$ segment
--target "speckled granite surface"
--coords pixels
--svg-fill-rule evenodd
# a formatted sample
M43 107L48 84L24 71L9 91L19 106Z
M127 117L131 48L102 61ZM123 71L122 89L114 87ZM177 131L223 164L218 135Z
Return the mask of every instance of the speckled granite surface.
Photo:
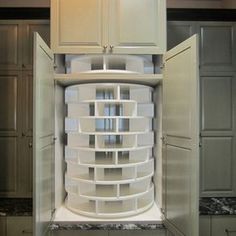
M0 216L32 216L32 199L28 199L10 198L0 198Z
M161 224L133 224L129 223L123 224L84 224L69 223L65 224L51 224L50 228L54 231L59 230L151 230L164 229L164 225L160 223Z
M200 201L200 205L199 212L200 210L200 215L236 215L236 197L232 198L228 197L227 198L217 197L213 197L211 198L201 198Z

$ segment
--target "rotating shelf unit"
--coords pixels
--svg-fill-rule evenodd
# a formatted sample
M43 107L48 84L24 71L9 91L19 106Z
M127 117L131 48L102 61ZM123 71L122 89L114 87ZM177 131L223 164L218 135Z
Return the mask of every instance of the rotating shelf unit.
M65 158L67 165L67 171L65 175L65 185L67 193L67 207L74 212L88 216L104 218L111 218L130 216L140 213L151 207L154 201L154 186L152 182L152 177L154 173L154 161L152 149L154 144L154 135L152 129L152 119L154 115L154 105L152 102L152 88L147 86L131 84L110 83L99 83L95 84L86 84L70 86L65 89L65 101L67 105L67 116L65 119L65 131L67 135L67 144L65 148Z

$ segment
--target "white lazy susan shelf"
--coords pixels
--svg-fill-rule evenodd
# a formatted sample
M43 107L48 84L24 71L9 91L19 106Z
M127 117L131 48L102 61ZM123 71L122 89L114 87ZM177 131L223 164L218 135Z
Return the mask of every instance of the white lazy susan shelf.
M100 73L90 73L86 72L67 74L55 74L54 76L54 80L58 83L63 86L67 86L79 84L90 83L111 83L115 82L124 83L128 83L146 85L154 87L162 82L163 75L161 74L151 74L129 73L117 73L104 71Z
M152 101L152 88L148 86L134 84L118 83L87 83L78 85L70 86L65 89L65 101L67 105L67 115L65 119L65 131L67 135L67 144L65 148L65 158L67 165L67 171L65 175L65 185L67 193L66 206L73 212L88 216L100 218L116 218L134 215L147 210L153 205L154 199L154 186L152 182L152 177L154 174L154 160L152 149L154 142L154 134L152 130L152 119L154 116L154 105Z

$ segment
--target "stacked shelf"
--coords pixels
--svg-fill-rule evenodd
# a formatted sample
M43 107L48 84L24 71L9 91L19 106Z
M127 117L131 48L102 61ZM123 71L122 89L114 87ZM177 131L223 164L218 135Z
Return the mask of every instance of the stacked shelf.
M96 84L86 84L70 86L66 88L65 95L65 99L67 106L67 116L65 119L65 130L67 134L67 145L65 149L65 159L67 163L67 171L65 175L65 184L68 195L67 202L67 207L75 212L89 216L106 218L111 217L120 217L133 215L144 211L153 205L154 198L154 189L152 181L152 177L154 173L154 160L152 154L152 148L154 144L154 135L152 131L152 119L154 115L154 107L152 101L152 88L147 86L131 84L107 83L100 83Z

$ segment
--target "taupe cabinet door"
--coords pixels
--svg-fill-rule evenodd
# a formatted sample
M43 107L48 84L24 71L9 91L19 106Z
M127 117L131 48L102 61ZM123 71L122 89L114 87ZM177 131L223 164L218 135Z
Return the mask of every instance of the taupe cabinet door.
M48 46L50 45L50 28L49 21L47 20L41 20L37 21L31 20L32 21L28 20L27 21L23 21L22 25L23 36L23 40L22 44L23 44L22 50L23 48L23 53L22 66L24 70L32 70L33 68L33 33L36 32L42 37Z
M1 34L0 41L0 70L20 70L22 66L22 52L21 47L22 29L19 21L11 21L7 20L5 21L1 21L0 28L0 36Z
M34 192L33 196L34 206L34 236L41 236L45 235L47 227L52 217L54 206L54 193L53 189L54 177L54 103L54 91L53 68L53 54L46 44L39 35L35 32L34 45L34 64L33 99L33 140L34 138L33 148Z
M234 167L236 164L236 108L235 110L236 102L236 79L235 75L236 67L236 22L184 22L172 21L168 23L168 48L175 46L182 40L194 33L200 34L200 88L201 94L200 98L201 134L200 163L200 185L201 197L213 197L211 196L227 197L236 195L236 172Z
M22 92L21 87L21 73L17 72L1 72L0 77L0 100L2 101L0 104L0 148L1 152L0 157L0 195L4 197L16 197L21 189L18 189L19 174L17 170L17 167L19 163L19 158L20 154L19 151L21 144L21 125L22 115L20 112L20 108Z
M164 166L163 170L164 180L164 207L165 223L168 229L174 233L174 235L183 236L185 235L198 236L198 221L199 215L198 211L199 193L199 111L199 90L198 59L198 37L195 35L168 52L164 57L164 61L163 100L163 160Z

